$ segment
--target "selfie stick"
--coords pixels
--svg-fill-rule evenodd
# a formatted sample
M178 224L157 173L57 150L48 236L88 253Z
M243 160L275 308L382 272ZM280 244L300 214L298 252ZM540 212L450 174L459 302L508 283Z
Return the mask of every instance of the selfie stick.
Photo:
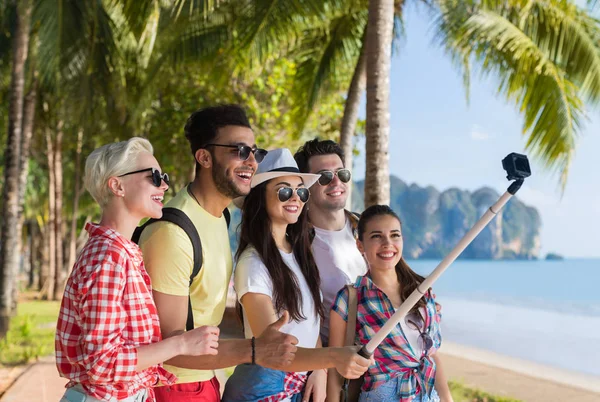
M375 334L369 342L360 349L358 353L365 358L370 358L378 346L415 305L447 268L464 250L473 240L500 211L508 201L519 189L523 183L525 178L531 175L528 159L525 155L512 153L502 160L503 166L507 173L507 180L515 180L494 205L490 207L474 226L468 231L455 247L440 263L435 269L410 295L401 305L380 330Z

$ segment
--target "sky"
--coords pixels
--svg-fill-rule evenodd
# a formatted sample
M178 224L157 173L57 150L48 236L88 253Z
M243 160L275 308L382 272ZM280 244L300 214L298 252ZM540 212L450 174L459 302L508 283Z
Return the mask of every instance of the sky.
M492 187L502 194L509 184L500 161L511 152L525 153L525 138L522 134L522 119L515 106L496 94L497 84L493 77L483 78L473 74L471 81L470 99L467 103L461 75L440 46L435 43L431 19L423 7L408 7L405 16L405 38L392 59L390 107L390 172L410 184L415 183L420 186L432 185L442 191L451 187L473 191L484 186ZM530 157L532 173L516 196L526 204L537 208L541 216L541 258L551 251L572 258L600 258L600 249L596 243L600 225L600 108L587 107L587 119L580 133L565 192L561 194L558 175L544 169L540 161ZM364 179L364 138L357 143L360 154L354 161L354 179Z

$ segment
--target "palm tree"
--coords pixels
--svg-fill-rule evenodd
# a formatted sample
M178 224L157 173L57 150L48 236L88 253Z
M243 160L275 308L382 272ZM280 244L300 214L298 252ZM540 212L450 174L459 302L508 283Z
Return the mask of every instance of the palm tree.
M11 80L8 134L5 156L5 177L3 193L4 206L2 214L2 220L0 254L0 337L4 336L8 329L8 323L16 308L15 291L15 278L19 261L19 241L14 230L19 222L18 216L19 182L19 164L21 149L22 126L25 85L25 66L28 54L32 5L30 1L24 1L17 5L17 15L13 46L13 59Z
M564 191L577 140L585 113L584 103L597 106L600 102L600 24L584 10L571 3L561 0L460 1L456 0L439 1L441 14L438 20L438 31L440 41L456 62L459 67L464 69L467 88L471 63L475 62L483 75L495 75L499 81L498 93L517 106L524 116L523 133L527 138L526 148L543 162L548 169L559 173L561 187Z
M367 108L366 131L366 163L365 186L365 207L376 204L389 204L390 196L389 171L389 155L388 151L389 143L389 87L394 16L394 0L369 0L369 20L367 30L366 66L367 72Z

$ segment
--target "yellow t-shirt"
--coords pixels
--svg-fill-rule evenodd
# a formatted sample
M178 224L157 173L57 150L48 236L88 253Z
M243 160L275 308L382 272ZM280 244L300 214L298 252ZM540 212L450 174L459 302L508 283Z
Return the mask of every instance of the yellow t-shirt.
M192 244L184 230L170 222L158 222L148 226L143 232L139 242L142 250L145 266L151 278L153 289L162 293L179 296L191 295L191 299L195 328L204 325L218 326L222 320L226 304L228 287L232 272L232 257L225 217L215 217L206 211L191 197L186 189L182 189L166 206L182 210L193 222L199 234L202 243L203 263L202 268L190 287L189 278L193 269L193 249ZM185 383L209 380L214 377L214 370L194 370L165 365L166 369L178 376L178 383Z

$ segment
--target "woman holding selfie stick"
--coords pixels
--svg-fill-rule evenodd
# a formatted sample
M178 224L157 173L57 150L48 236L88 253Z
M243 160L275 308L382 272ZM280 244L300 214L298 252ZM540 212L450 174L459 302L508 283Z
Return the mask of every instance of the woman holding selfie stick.
M366 275L358 278L355 284L341 290L334 303L330 317L330 346L340 346L344 344L347 327L350 292L356 292L357 310L355 343L365 345L424 279L413 271L402 258L403 244L400 219L387 205L376 205L366 209L361 216L358 226L358 237L357 246L367 262L369 270ZM419 402L452 401L448 385L439 359L436 354L441 345L440 321L442 317L436 309L435 299L429 289L406 317L393 330L375 350L375 362L365 374L359 401L414 401ZM338 401L341 389L341 378L333 373L329 373L327 401Z

